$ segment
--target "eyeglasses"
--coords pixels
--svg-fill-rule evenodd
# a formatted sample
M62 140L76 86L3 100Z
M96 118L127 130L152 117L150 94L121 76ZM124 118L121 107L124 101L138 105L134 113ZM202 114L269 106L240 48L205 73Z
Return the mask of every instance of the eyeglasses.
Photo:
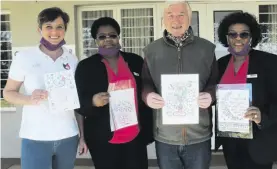
M226 35L229 35L227 36L233 39L237 39L235 38L240 37L242 39L246 39L250 37L250 33L248 32L237 33L235 32L230 32Z
M101 35L96 38L99 40L104 40L108 38L114 39L118 38L118 35L112 34L114 35Z

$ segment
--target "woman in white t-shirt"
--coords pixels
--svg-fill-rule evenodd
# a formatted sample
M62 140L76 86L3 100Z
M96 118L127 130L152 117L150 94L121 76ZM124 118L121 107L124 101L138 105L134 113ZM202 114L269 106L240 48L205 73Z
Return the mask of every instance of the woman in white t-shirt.
M48 97L44 82L44 75L47 73L54 73L64 71L70 71L75 72L76 67L78 60L70 51L63 47L65 43L64 38L69 20L69 16L58 7L44 9L38 16L38 30L42 37L39 45L35 47L18 52L11 65L8 80L3 93L4 98L9 102L18 105L23 105L22 119L20 131L20 137L22 138L21 165L21 169L49 169L52 167L56 169L73 169L77 151L78 142L81 153L87 152L87 148L83 138L82 118L75 116L74 111L54 111L49 108ZM24 94L19 93L19 89L23 85L25 90ZM76 117L80 128L80 139L78 135L79 132Z

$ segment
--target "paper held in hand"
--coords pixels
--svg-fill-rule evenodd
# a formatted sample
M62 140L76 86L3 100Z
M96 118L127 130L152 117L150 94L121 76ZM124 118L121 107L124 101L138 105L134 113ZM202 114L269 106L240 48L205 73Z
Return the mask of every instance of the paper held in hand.
M224 132L228 132L249 133L250 131L250 124L249 120L244 118L244 115L249 107L252 99L251 86L251 84L220 84L219 86L218 84L217 95L217 116L218 130Z
M118 90L109 92L110 96L109 102L110 106L110 116L112 117L110 121L111 127L111 131L117 130L120 129L138 124L134 94L134 88L130 88L128 89Z
M163 124L169 125L192 124L199 124L199 107L198 103L199 89L199 74L183 74L173 75L167 74L161 76L161 84L162 96L165 102L165 105L162 110L162 118Z
M73 72L70 70L64 70L66 71L62 71L53 73L49 73L44 75L45 86L47 91L48 91L48 97L49 107L52 112L61 112L75 109L80 108L80 105L74 77Z

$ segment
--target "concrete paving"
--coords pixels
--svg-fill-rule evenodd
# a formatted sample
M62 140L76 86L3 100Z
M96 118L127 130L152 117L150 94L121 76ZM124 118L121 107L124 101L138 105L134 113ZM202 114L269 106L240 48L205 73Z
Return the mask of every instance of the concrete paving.
M94 167L84 166L77 166L73 169L94 169ZM227 169L227 167L221 166L218 166L214 167L209 168L211 169ZM9 168L7 169L20 169L20 166L16 165L15 165L13 166L12 166ZM149 167L149 169L160 169L157 167ZM277 168L276 164L273 169L277 169Z

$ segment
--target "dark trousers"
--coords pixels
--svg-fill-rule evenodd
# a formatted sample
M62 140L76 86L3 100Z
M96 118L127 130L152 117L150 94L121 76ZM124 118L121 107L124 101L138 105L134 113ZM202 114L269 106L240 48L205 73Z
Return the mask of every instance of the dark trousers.
M162 169L209 169L211 158L211 140L209 140L204 142L196 144L188 145L172 145L163 143L156 141L156 150L159 168Z
M147 146L142 144L136 139L128 143L124 144L111 144L107 142L109 141L94 141L87 139L86 142L88 146L95 169L147 169L148 167Z
M248 148L248 141L250 140L242 139L233 139L225 138L223 139L222 140L223 146L223 150L225 159L228 169L272 169L273 163L262 165L263 164L258 164L254 161L252 159L249 153Z

